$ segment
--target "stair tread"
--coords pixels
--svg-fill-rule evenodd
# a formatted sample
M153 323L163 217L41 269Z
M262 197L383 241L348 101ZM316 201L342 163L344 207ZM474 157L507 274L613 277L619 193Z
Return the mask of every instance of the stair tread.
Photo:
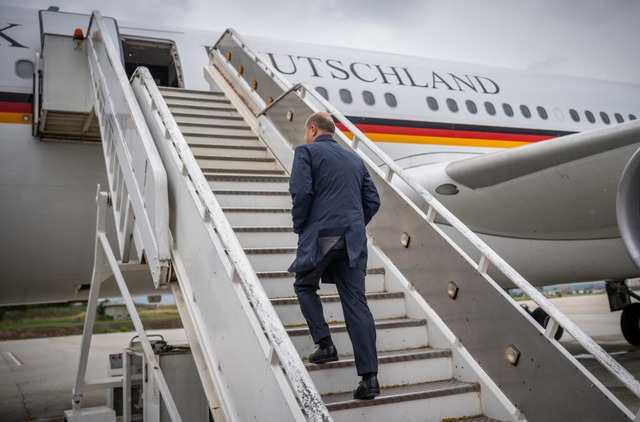
M398 386L386 387L381 388L381 394L373 400L354 400L352 392L323 396L324 401L329 411L333 411L371 406L377 406L392 403L440 397L471 392L480 392L480 384L451 380L438 381L416 384Z
M267 174L263 175L255 174L229 173L228 174L222 173L206 173L205 176L207 180L214 181L243 181L259 183L264 182L288 182L290 176L282 175L277 175Z
M259 169L251 170L243 169L242 171L248 175L281 175L285 174L285 171L281 169ZM212 172L233 174L237 174L238 169L227 169L213 168L209 168L203 167L205 168L201 168L205 177Z
M261 195L288 196L291 194L285 190L262 190L258 189L254 190L248 190L226 189L211 189L215 194L232 195Z
M396 318L392 319L377 319L374 321L376 330L422 326L426 326L426 320L413 318ZM289 336L301 336L309 334L309 330L306 324L299 326L284 326ZM346 325L344 322L332 321L328 321L328 323L331 333L346 331Z
M244 232L242 233L251 232L261 233L266 232L293 232L293 226L233 226L232 229L236 232Z
M266 272L256 272L259 278L283 278L295 276L295 273L290 272L286 271L270 271ZM385 270L382 266L378 268L367 268L366 275L380 274L385 274Z
M276 160L271 157L243 157L235 156L205 155L198 154L193 157L199 160L207 160L230 161L258 162L276 163Z
M290 213L292 208L287 208L267 207L263 208L251 207L223 207L223 212L234 212L257 213Z
M387 299L405 298L404 292L376 292L374 293L364 293L368 301L380 299L384 300ZM270 299L272 304L275 306L280 305L287 305L298 304L298 300L297 297L293 297L289 298L274 298ZM339 295L329 294L331 295L321 295L320 298L323 303L337 302L341 301Z
M447 358L452 356L451 350L447 349L440 349L427 347L425 348L390 351L382 351L378 352L378 362L381 364L419 360L441 358ZM337 368L350 367L355 367L355 361L352 355L340 355L340 360L323 364L315 364L305 361L305 366L307 370L311 372Z

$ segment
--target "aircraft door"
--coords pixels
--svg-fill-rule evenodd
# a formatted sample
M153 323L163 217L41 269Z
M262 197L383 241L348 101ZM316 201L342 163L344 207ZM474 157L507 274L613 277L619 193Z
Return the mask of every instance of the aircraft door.
M125 70L128 77L132 75L139 66L144 66L148 68L155 81L158 86L180 88L184 88L184 83L176 47L173 42L166 40L149 39L127 38L122 38L122 45L124 57Z

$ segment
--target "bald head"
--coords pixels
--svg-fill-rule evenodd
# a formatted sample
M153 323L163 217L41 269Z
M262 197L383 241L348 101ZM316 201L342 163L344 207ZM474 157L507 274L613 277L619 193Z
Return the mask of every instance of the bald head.
M305 136L304 138L306 143L311 143L318 137L322 135L334 135L335 131L335 125L331 116L325 112L316 112L309 117L306 122L304 128L305 132Z

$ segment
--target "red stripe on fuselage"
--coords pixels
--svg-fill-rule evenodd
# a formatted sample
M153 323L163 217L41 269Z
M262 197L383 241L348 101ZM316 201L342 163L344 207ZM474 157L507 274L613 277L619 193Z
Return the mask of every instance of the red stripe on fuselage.
M475 131L453 130L426 128L417 128L402 126L389 126L361 124L355 124L363 133L373 133L420 136L456 138L477 139L487 139L511 141L526 142L536 142L552 138L552 136L501 133L488 131L486 132ZM343 131L349 131L341 124L337 122L336 126Z

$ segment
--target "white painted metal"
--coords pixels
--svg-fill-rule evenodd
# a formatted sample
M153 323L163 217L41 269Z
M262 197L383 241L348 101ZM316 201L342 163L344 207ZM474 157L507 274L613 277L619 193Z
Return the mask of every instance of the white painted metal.
M139 69L132 84L155 138L169 176L170 189L181 207L174 206L177 222L171 227L174 242L173 258L188 312L184 312L202 349L201 360L197 362L201 374L208 372L214 379L219 391L225 390L226 395L221 402L228 420L256 418L286 420L298 420L304 418L301 407L309 420L330 420L329 414L259 282L233 232L220 206L179 128L148 72ZM226 336L225 332L233 332L233 342ZM243 359L238 359L238 350L242 350ZM251 379L251 383L235 381ZM196 217L188 217L189 212Z
M91 385L85 379L88 357L100 290L101 284L108 276L113 275L126 305L132 322L140 340L147 366L147 370L157 383L157 387L160 391L161 395L172 421L177 422L182 421L179 414L145 331L130 294L121 270L120 265L113 253L106 235L106 212L109 200L107 193L98 191L96 201L98 205L96 235L94 271L81 345L81 356L74 389L72 405L75 412L81 409L82 394L86 386ZM123 377L120 382L124 388L129 381ZM93 387L102 385L94 383Z
M114 206L120 251L124 263L129 261L132 238L139 240L135 245L140 260L143 253L149 265L156 288L166 284L170 275L168 223L169 216L166 174L143 117L132 91L116 50L99 12L93 12L88 30L87 47L96 114L100 123L111 196Z

